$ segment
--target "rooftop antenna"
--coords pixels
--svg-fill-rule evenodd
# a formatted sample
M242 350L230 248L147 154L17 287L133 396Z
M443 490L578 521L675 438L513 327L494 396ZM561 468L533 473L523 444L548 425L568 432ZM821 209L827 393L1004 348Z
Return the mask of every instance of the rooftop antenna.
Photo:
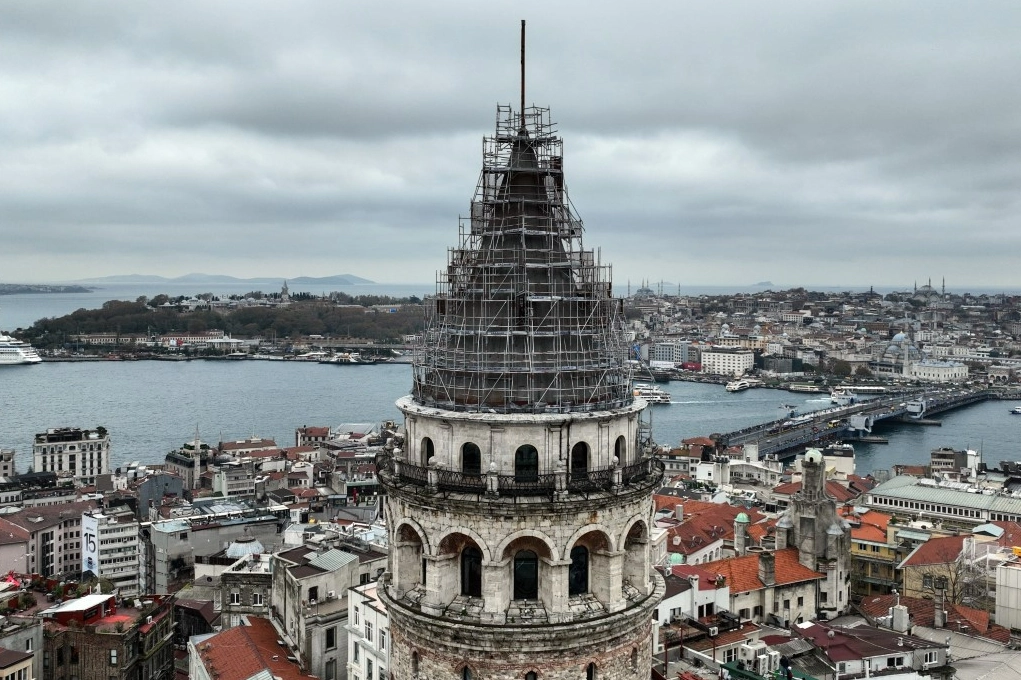
M525 20L521 20L521 47L520 66L521 70L520 83L521 91L520 95L521 115L521 125L524 130L525 126L525 74L526 76L525 67L526 23Z

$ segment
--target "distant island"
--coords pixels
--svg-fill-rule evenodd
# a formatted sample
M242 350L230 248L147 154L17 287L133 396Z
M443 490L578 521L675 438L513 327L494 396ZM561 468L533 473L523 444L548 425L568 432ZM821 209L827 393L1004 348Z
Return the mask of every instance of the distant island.
M79 285L59 285L37 284L8 284L0 283L0 295L33 294L77 293L87 293L93 289Z
M278 285L285 280L291 285L306 286L317 285L359 285L376 283L371 280L349 274L342 274L324 277L298 277L290 278L281 276L275 277L239 278L226 275L192 273L180 277L170 278L154 275L134 274L109 276L79 280L75 283L86 284L161 283L188 284L272 284Z

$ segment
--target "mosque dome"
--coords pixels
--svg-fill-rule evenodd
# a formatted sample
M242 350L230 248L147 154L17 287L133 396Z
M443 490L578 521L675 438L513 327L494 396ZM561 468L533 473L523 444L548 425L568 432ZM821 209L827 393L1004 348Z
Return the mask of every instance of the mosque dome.
M823 461L823 455L820 450L816 449L808 449L804 457L804 462L809 463L818 464Z
M742 523L746 523L746 524L750 522L749 518L747 514L741 511L735 518L735 522Z
M265 553L265 548L255 537L242 537L231 543L226 550L225 556L232 559L238 559L252 555Z
M684 558L683 554L679 553L670 553L670 565L676 565L683 564Z

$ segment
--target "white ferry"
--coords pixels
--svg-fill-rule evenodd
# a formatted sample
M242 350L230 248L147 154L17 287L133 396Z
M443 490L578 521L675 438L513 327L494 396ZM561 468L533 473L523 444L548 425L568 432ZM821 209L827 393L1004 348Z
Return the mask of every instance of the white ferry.
M1010 412L1011 414L1016 415L1021 415L1021 407L1014 407Z
M6 334L0 331L0 366L5 365L20 365L41 363L42 360L34 348L29 345Z
M672 404L671 395L664 390L654 385L643 383L635 383L633 390L634 396L639 397L654 405L659 404Z
M753 386L750 381L743 379L728 382L725 387L726 391L731 392L740 392L749 389Z

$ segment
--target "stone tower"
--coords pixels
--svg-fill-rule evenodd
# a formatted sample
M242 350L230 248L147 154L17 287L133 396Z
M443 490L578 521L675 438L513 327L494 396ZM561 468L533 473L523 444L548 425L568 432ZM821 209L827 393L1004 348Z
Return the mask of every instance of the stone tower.
M380 591L390 617L392 677L402 680L520 679L525 680L649 678L652 652L652 613L663 593L663 580L651 567L649 536L653 510L651 496L663 478L663 465L652 456L644 401L632 395L620 300L612 296L609 267L582 245L582 223L572 210L564 183L562 145L544 108L530 108L518 113L500 106L495 135L484 140L483 167L469 215L461 219L459 244L449 251L448 264L427 307L427 329L413 364L413 392L396 403L404 416L405 438L390 443L376 461L384 489L390 552Z
M824 574L826 578L819 586L817 608L831 618L845 613L849 607L849 568L851 532L849 523L837 514L835 499L826 492L825 461L819 449L808 449L802 462L803 473L802 488L792 496L788 509L777 521L776 548L797 547L800 564Z

